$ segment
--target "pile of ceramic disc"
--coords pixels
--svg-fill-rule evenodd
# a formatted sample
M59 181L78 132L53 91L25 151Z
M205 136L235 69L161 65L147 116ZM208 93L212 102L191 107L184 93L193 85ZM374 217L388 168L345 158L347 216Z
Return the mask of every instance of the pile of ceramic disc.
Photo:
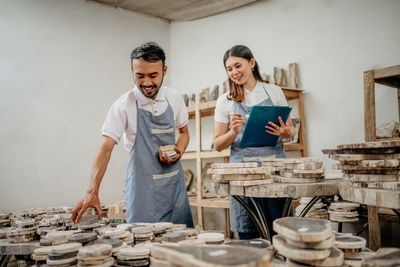
M271 169L266 167L259 167L259 164L256 162L246 162L242 163L213 163L206 173L211 174L214 181L223 182L250 180L254 181L255 180L263 180L264 183L270 182L269 183L273 182L271 178ZM267 182L264 180L268 180Z
M44 246L46 247L41 247L34 250L34 252L31 256L32 259L35 260L36 266L38 266L45 265L48 258L48 254L51 253L53 246Z
M274 166L279 174L275 175L274 178L275 182L288 183L309 183L320 182L325 179L323 165L322 161L318 158L307 157L305 158L267 158L262 162L263 166Z
M329 209L329 218L331 221L340 222L355 222L359 221L357 208L360 206L358 203L347 202L343 201L338 201L330 204Z
M109 244L95 244L93 245L88 245L79 249L78 255L77 256L78 262L78 266L100 266L105 267L112 266L114 263L114 259L112 256L112 246Z
M205 232L207 233L202 233L198 235L198 239L201 240L205 241L207 245L208 244L210 245L212 244L216 245L217 244L223 244L225 240L225 238L224 234L216 232Z
M231 241L224 244L226 245L237 246L241 246L257 248L262 249L271 250L273 249L270 242L268 240L260 239L253 239L249 240L243 240Z
M15 220L14 222L15 226L16 227L11 230L7 231L7 238L12 239L14 243L20 243L32 241L34 238L36 233L36 229L38 228L34 219L22 219L20 220Z
M73 236L68 237L68 241L70 242L81 243L83 246L87 244L92 241L96 240L97 238L97 234L93 232L91 233L78 233L71 235Z
M0 213L0 228L2 228L9 227L10 226L10 222L9 213Z
M327 206L320 200L318 200L311 208L305 217L320 219L329 219L329 215L328 213ZM312 199L311 197L301 197L300 200L300 205L296 206L295 213L298 217L306 206Z
M378 249L374 256L367 257L362 260L361 266L366 267L374 267L378 266L383 267L397 267L399 266L400 258L400 248L382 248Z
M111 251L113 256L116 257L117 254L120 249L129 246L124 242L123 242L119 239L98 239L89 243L88 244L88 245L101 244L108 244L112 246L112 250Z
M153 228L151 227L133 227L131 231L132 231L134 242L136 244L151 242L154 238Z
M346 144L338 145L336 149L323 149L322 152L329 155L330 159L339 160L339 164L334 166L341 170L344 174L344 178L354 187L383 188L383 189L396 190L400 189L400 141L396 140L390 140L386 141L381 141L361 143L351 144Z
M133 240L133 235L131 232L127 231L126 231L122 228L110 228L110 229L105 231L104 236L104 238L117 239L119 239L128 244L132 244L134 239Z
M184 233L167 233L162 236L163 243L176 243L180 241L182 241L186 239L186 234Z
M271 252L261 249L239 246L216 246L212 245L202 246L181 246L157 244L155 245L149 246L151 253L150 262L151 266L192 266L196 267L207 266L217 266L221 267L228 266L242 266L259 266L268 267L272 266L272 261Z
M288 266L341 266L343 263L343 252L335 247L335 237L332 231L330 221L318 219L291 217L279 218L273 222L273 230L279 234L273 237L273 246L279 253L287 258Z
M48 253L48 257L46 261L48 267L49 266L76 266L77 262L77 254L79 249L83 247L81 243L66 243L68 244L64 244L53 246L50 253Z
M149 257L150 251L148 248L142 247L127 247L119 250L117 254L117 258L116 263L114 266L148 266L150 262L149 261Z
M67 231L52 231L48 233L40 239L40 245L43 246L47 246L63 244L68 243L68 238L69 238L74 234L78 232L75 230L69 230Z
M171 159L173 159L177 157L178 155L174 149L176 147L173 145L169 145L165 146L161 146L161 152L164 158L166 157L164 156L168 156Z
M358 236L340 235L340 234L336 236L335 245L344 252L344 263L349 266L353 266L356 267L361 266L361 261L365 258L375 254L374 252L366 248L365 249L366 241L364 238Z

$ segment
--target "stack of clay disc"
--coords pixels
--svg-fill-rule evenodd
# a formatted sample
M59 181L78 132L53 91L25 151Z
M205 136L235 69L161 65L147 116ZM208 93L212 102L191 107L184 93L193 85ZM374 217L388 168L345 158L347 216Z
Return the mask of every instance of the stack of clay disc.
M164 158L167 156L171 159L173 159L177 157L178 155L176 151L174 150L175 146L176 145L168 145L166 146L161 146L161 152Z
M213 244L223 244L225 240L225 238L224 234L216 232L205 232L207 233L202 233L198 235L198 239L201 240L205 241L207 245L208 244L210 245Z
M187 240L188 239L195 239L197 237L197 233L195 229L193 228L187 228L183 229L173 228L173 233L181 233L185 234Z
M154 235L154 242L158 242L161 243L162 241L162 236L167 233L167 229L166 226L153 226L152 230Z
M78 266L95 266L108 267L113 265L114 264L114 260L112 256L112 246L109 244L95 244L93 245L88 245L79 249L78 255L77 256L78 262Z
M77 257L76 257L79 249L83 247L81 243L66 243L68 244L63 244L54 246L53 245L50 253L48 253L47 266L75 266L77 263Z
M304 158L290 158L280 159L275 163L281 165L279 172L279 175L274 175L274 181L282 183L309 183L320 182L325 179L324 171L325 172L322 162L319 158L306 157ZM264 161L262 166L265 166Z
M336 237L335 245L344 252L344 263L350 266L361 266L361 262L363 258L367 255L371 255L371 253L366 252L366 247L365 249L366 241L364 238L357 236L339 236L341 235L337 236ZM364 249L364 253L362 253L363 248Z
M44 246L46 247L41 247L34 250L34 252L31 256L32 259L35 260L36 266L39 266L47 264L48 254L52 252L52 250L53 246Z
M151 253L151 259L150 257L151 266L194 266L198 267L203 266L216 266L221 267L230 266L228 267L237 266L259 266L268 267L272 266L271 253L265 250L248 247L230 246L216 246L212 245L202 246L180 246L156 244L156 245L149 246Z
M383 267L398 267L400 262L400 248L382 248L378 249L375 255L370 257L364 258L362 261L361 266L364 267L374 267L378 266Z
M207 243L203 240L197 239L187 239L185 240L179 241L176 243L180 246L199 246L204 245Z
M271 250L272 248L271 244L269 241L262 239L252 239L250 240L241 240L233 241L225 243L225 245L240 246L251 247L255 248Z
M40 241L40 245L43 246L48 246L55 245L64 244L68 242L68 238L72 236L74 234L78 232L74 230L70 230L68 231L52 231L47 233L47 235L41 237Z
M10 226L10 222L9 213L0 213L0 228L2 228L9 227Z
M305 217L320 219L329 219L329 216L327 208L325 204L320 200L318 200L311 208ZM300 205L296 207L295 212L298 217L300 214L306 206L312 199L311 197L301 197L300 200Z
M154 238L153 227L133 227L131 231L132 231L134 242L134 244L138 244L147 242L151 242Z
M117 256L116 255L120 249L128 246L126 243L119 239L98 239L89 243L88 244L88 245L101 244L108 244L112 246L112 251L111 251L113 256Z
M329 209L329 217L331 221L340 222L355 222L359 221L357 208L360 206L358 203L347 202L343 201L338 201L330 204Z
M83 246L87 244L92 241L96 240L97 238L97 234L92 232L93 233L81 233L73 234L72 236L68 237L68 241L71 242L81 243Z
M36 219L22 219L18 220L15 220L14 223L16 227L16 228L7 232L7 238L12 239L14 243L19 243L28 242L33 240L36 234L37 226L35 220Z
M335 247L335 237L332 231L330 221L326 220L308 218L288 217L278 219L273 222L273 230L279 234L273 237L273 246L279 253L287 258L288 266L341 266L343 263L343 252Z
M181 233L177 232L179 233L167 233L162 236L163 243L176 243L180 241L185 240L187 236L185 233Z
M104 237L107 238L115 239L119 239L127 243L133 243L133 237L132 233L129 232L124 230L123 228L112 228L106 231L105 232Z
M398 190L400 187L400 140L388 140L386 141L380 141L338 145L336 149L323 149L322 152L329 155L330 159L331 158L340 162L334 166L341 170L344 174L343 178L347 180L353 187L381 188L391 190Z
M271 179L271 168L263 167L259 167L257 162L245 162L241 163L213 163L210 169L207 170L207 173L212 175L213 180L219 182L239 181L244 180L260 180Z
M150 262L149 261L149 257L150 251L148 248L142 247L127 247L119 250L117 254L117 258L116 263L114 266L148 266Z

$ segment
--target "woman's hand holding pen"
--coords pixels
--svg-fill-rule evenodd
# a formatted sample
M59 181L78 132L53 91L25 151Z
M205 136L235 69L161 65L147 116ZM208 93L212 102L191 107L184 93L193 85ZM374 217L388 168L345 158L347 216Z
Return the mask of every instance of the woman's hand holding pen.
M294 134L294 128L291 122L291 119L289 118L286 124L285 124L280 116L278 117L280 124L280 126L279 126L271 121L267 123L271 125L271 126L268 125L264 127L268 130L265 131L267 132L274 135L283 137L284 138L289 138L293 136Z
M236 135L240 133L241 128L245 120L244 119L241 113L233 113L231 118L230 120L231 130L233 130L236 134Z

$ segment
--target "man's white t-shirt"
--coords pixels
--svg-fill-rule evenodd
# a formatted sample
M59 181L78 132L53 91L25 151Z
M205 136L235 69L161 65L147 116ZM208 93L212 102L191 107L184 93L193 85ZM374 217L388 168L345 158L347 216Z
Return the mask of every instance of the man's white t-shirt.
M279 86L265 83L257 81L256 85L252 91L245 89L245 94L243 104L247 106L251 106L256 105L269 98L265 91L267 91L274 106L288 106L286 98L282 90ZM214 118L216 122L229 123L231 117L234 111L234 101L226 99L229 92L227 92L218 98L216 105Z
M162 85L155 99L156 100L146 97L137 86L123 95L116 101L114 102L109 111L102 128L102 134L111 138L118 144L123 137L125 149L129 151L131 150L135 142L137 130L137 114L136 99L139 105L139 108L152 112L155 117L165 112L168 106L168 102L171 106L174 114L175 127L181 128L188 124L188 113L182 97L177 90Z

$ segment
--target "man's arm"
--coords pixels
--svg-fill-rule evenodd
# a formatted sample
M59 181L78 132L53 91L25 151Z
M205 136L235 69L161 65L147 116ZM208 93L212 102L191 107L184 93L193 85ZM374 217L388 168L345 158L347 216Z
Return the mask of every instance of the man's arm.
M107 136L103 136L103 139L95 158L91 172L89 188L88 187L87 195L80 201L72 212L72 219L74 223L78 223L80 219L87 209L89 207L94 207L97 211L100 218L102 217L102 213L101 208L99 197L99 190L100 184L105 173L107 168L108 163L110 159L113 148L116 143L113 139Z

